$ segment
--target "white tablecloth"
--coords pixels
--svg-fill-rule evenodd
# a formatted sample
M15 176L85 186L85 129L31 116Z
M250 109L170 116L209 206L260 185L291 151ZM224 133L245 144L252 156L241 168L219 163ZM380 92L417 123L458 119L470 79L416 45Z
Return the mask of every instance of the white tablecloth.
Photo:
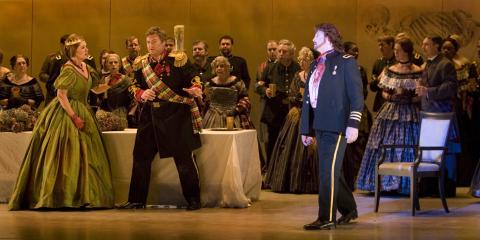
M256 130L224 131L217 131L205 130L201 133L202 147L195 152L200 177L201 199L204 206L211 207L215 206L228 207L247 207L251 201L259 200L261 186L261 175L256 134ZM111 163L113 182L115 193L115 200L118 204L127 200L132 166L132 152L134 144L136 129L128 129L120 132L103 132L103 138ZM15 133L1 132L0 137L0 201L6 201L12 191L21 162L31 137L31 132ZM172 158L159 159L158 154L152 165L152 171L148 203L152 204L181 205L186 203L183 197L176 168Z

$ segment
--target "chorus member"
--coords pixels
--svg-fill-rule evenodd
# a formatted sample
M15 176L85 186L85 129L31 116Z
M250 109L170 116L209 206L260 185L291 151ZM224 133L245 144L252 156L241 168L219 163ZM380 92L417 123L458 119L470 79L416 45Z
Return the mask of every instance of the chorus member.
M295 75L300 69L300 65L294 60L295 52L295 45L290 40L284 39L279 41L277 49L278 59L275 63L270 65L263 71L262 81L256 83L256 91L265 103L261 116L261 122L266 124L268 133L267 154L267 165L270 160L273 149L279 133L289 109L289 102L288 97L290 85Z
M266 175L266 182L274 192L309 193L314 193L318 192L318 157L315 144L307 147L304 146L299 135L299 125L305 85L312 61L314 60L313 53L308 47L302 47L298 54L298 62L302 69L296 73L290 86L289 95L290 108L273 149L271 160L269 163Z
M40 86L36 78L29 76L27 72L29 67L29 58L22 55L15 55L9 60L13 71L7 75L3 81L0 81L0 105L4 108L8 109L13 108L17 108L26 104L33 108L37 108L44 99L44 97Z
M206 105L206 111L202 125L205 128L226 128L226 120L228 116L234 116L234 127L237 128L249 129L254 127L250 119L250 114L251 106L246 87L243 81L237 77L230 75L230 64L227 58L218 55L211 64L211 66L216 76L205 83Z
M375 188L375 171L376 163L382 156L382 152L381 145L399 144L414 145L418 144L420 123L419 106L420 98L416 95L415 90L417 83L421 81L422 77L422 69L416 65L412 63L414 46L412 41L408 38L397 38L394 45L395 58L397 63L385 69L380 76L380 80L379 85L382 89L382 96L385 100L374 121L363 157L357 180L357 188L361 190L373 192ZM405 194L408 194L410 190L410 181L408 177L390 176L382 176L381 183L381 191L394 191ZM415 149L406 149L397 149L394 151L386 151L384 162L415 162Z
M246 60L240 56L233 55L233 51L234 41L233 37L227 35L223 35L225 36L220 37L218 43L219 44L220 56L227 57L232 66L232 70L231 75L237 76L245 82L247 89L249 88L250 84L250 79L251 79L249 74ZM211 63L215 57L214 56L209 58Z
M394 52L393 47L394 49L394 43L395 39L391 36L382 36L377 39L378 50L379 49L382 56L374 62L372 70L371 81L369 86L371 91L375 92L375 96L374 100L373 109L374 112L378 112L381 107L385 101L382 95L383 90L378 86L380 80L379 77L382 72L385 68L390 66L396 63Z
M455 111L452 99L453 99L457 92L457 75L455 69L454 64L441 53L441 47L444 40L438 36L430 36L425 38L422 43L422 48L426 56L427 60L422 81L417 87L416 92L421 98L421 110L428 112L453 112ZM445 162L447 173L445 192L447 197L454 197L456 194L456 156L460 151L459 133L454 118L454 124L450 127L450 131L448 139L448 153L445 158ZM432 189L430 186L428 189Z

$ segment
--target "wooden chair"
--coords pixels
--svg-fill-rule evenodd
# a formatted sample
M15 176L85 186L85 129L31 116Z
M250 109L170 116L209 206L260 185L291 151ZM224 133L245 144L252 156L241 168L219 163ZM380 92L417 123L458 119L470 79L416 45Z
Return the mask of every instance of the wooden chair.
M406 176L410 178L410 195L412 216L415 216L415 210L420 210L417 186L420 179L424 177L437 177L440 196L444 209L448 214L449 211L445 197L445 165L444 160L447 153L447 140L450 127L453 116L453 113L439 113L421 112L421 121L419 141L419 145L382 145L382 156L376 164L375 179L375 212L378 212L380 196L381 182L381 175L402 176ZM414 148L416 157L414 162L384 162L385 154L387 150L393 151L399 148Z

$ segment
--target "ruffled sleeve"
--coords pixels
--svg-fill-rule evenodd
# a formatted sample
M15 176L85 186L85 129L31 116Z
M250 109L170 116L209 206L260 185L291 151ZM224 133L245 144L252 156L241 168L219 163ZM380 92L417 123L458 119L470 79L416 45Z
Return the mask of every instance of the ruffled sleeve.
M64 66L61 71L59 76L57 78L54 83L54 87L57 89L67 89L65 90L71 89L74 85L77 78L75 71L75 70L70 67L66 66Z

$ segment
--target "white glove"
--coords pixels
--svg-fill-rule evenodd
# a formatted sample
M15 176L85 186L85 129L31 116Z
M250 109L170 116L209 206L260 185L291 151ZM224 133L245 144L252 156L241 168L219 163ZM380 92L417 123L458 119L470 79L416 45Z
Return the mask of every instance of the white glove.
M313 138L309 136L302 135L301 137L302 141L302 143L306 146L308 146L312 144L313 142Z
M351 127L347 127L345 135L346 135L347 142L348 144L352 143L356 141L358 137L358 129L356 128Z

